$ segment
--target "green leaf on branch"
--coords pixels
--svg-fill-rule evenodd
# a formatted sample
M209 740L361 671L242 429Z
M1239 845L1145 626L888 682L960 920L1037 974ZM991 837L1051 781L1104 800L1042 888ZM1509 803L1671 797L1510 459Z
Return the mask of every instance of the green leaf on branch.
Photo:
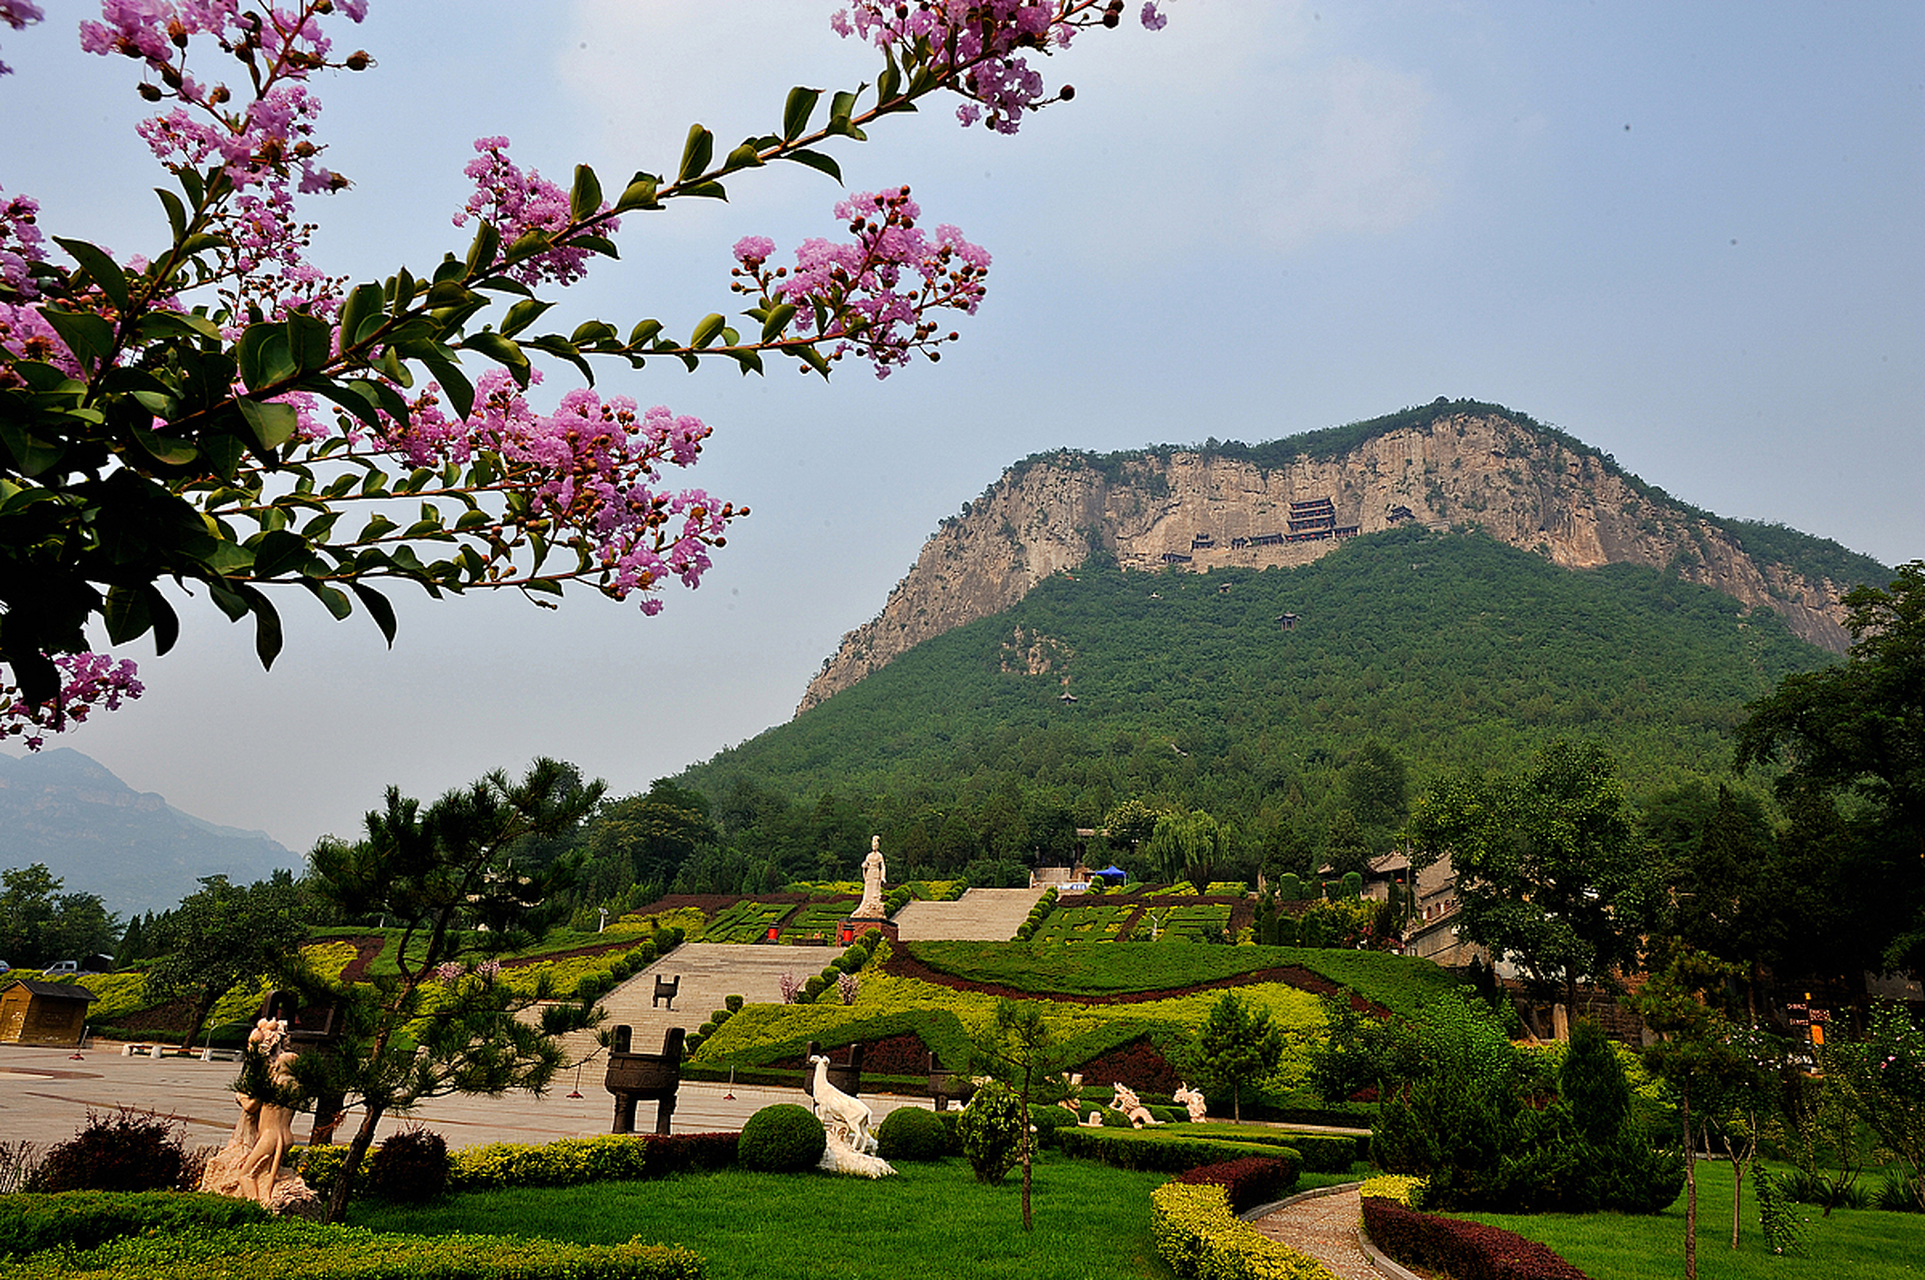
M74 258L79 265L120 311L124 312L128 309L130 300L125 272L108 254L97 246L83 240L55 236L54 241Z
M813 346L807 346L796 349L796 354L813 369L827 379L830 375L830 367L826 358Z
M57 465L66 453L65 443L50 443L30 434L12 420L0 420L0 441L13 456L17 470L28 476L38 475Z
M349 582L350 588L382 632L387 643L391 649L397 630L397 620L391 603L380 593L357 582Z
M722 314L712 313L701 320L695 328L689 344L690 348L701 349L707 346L722 332L726 325L726 319Z
M478 275L492 266L496 259L500 244L499 232L491 222L484 219L479 221L476 234L464 262L465 274L470 277Z
M514 262L548 251L553 248L552 238L545 232L540 230L531 230L522 234L510 247L505 257L505 261Z
M373 335L385 320L383 292L379 285L365 283L355 287L343 302L340 313L341 344L344 351L361 344Z
M299 425L295 407L282 403L267 403L244 398L235 402L262 451L274 450L294 434Z
M657 210L662 207L656 197L660 180L654 175L638 173L624 190L614 207L615 212L621 213L637 209Z
M747 140L730 152L724 161L723 172L732 172L751 167L761 167L763 163L755 140Z
M659 320L651 319L644 319L637 324L631 332L627 344L632 347L640 346L653 340L662 330L662 324Z
M713 155L714 138L711 132L698 123L690 127L678 172L678 181L689 182L703 173L708 167Z
M825 174L840 184L843 180L838 162L832 157L823 153L807 149L800 149L792 152L785 153L781 158L802 164Z
M373 392L367 389L375 385L362 380L339 382L320 382L311 387L314 392L340 407L366 425L379 426L379 418Z
M256 618L256 651L264 669L270 669L282 648L284 641L281 623L277 613L269 600L262 593L244 586L238 589Z
M169 222L172 235L175 240L181 239L185 234L187 223L186 207L180 199L170 191L163 188L155 188L155 192L163 205Z
M807 130L809 120L822 91L798 86L790 90L784 107L783 142L792 142Z
M334 586L311 580L303 580L303 585L319 599L337 621L344 620L352 614L352 604L347 594Z
M299 372L291 351L287 326L275 323L262 323L249 326L243 333L236 349L240 375L245 386L251 391L290 380Z
M530 593L537 593L551 595L558 597L563 596L563 590L560 584L549 578L532 578L523 584L523 590Z
M722 183L714 181L706 181L691 184L683 188L680 194L691 197L713 198L727 201L727 195Z
M584 163L576 166L570 198L570 210L572 221L582 222L599 211L603 201L602 189L598 179L591 167Z
M619 251L614 242L603 236L588 234L573 236L563 243L565 247L584 249L612 259L619 259Z
M41 316L52 326L73 355L83 366L102 363L114 349L114 328L108 321L93 313L68 311L44 305L40 310Z
M796 307L789 303L780 303L770 310L764 322L762 332L762 342L774 342L782 333L796 313Z
M476 351L509 369L519 384L526 386L528 381L529 361L527 355L515 341L497 332L484 330L469 336L462 345L464 349ZM465 417L470 410L464 408L461 413Z
M582 356L574 344L557 334L547 334L529 341L526 345L569 361L577 367L591 386L595 381L592 368Z
M131 430L137 444L157 461L167 466L183 466L193 461L200 452L191 441L169 439L136 424ZM136 392L134 398L159 417L171 417L171 411L165 411L145 402L154 393Z
M356 543L365 543L373 541L391 532L399 526L383 515L375 515L370 519L356 539Z
M265 533L248 542L254 554L252 577L257 580L275 579L300 570L310 557L310 549L307 540L300 535L283 529Z
M331 326L307 313L295 312L289 315L285 323L290 357L301 372L318 372L331 362L333 338Z
M149 312L141 316L138 327L141 339L147 342L167 337L199 337L219 341L221 336L219 327L203 316L185 313L161 312Z
M505 336L511 336L522 331L554 305L553 303L530 297L511 306L498 331Z
M588 344L615 339L618 335L618 331L604 321L591 320L583 323L571 334L569 340L576 344Z
M179 633L178 617L170 604L150 582L133 587L119 586L110 589L103 615L111 642L117 645L126 643L152 630L154 634L157 654L167 654L176 643Z

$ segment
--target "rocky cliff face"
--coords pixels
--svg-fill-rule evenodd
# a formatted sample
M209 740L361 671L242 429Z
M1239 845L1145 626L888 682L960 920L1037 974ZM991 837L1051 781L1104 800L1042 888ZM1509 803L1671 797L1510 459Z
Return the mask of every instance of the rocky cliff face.
M1012 467L982 498L942 524L874 620L849 633L806 690L798 714L870 674L923 640L1010 607L1047 575L1079 566L1092 552L1108 553L1125 569L1295 566L1314 561L1353 537L1413 521L1440 529L1473 524L1489 535L1575 570L1622 562L1675 570L1682 578L1779 613L1796 635L1838 653L1849 643L1837 597L1849 584L1810 578L1782 564L1756 562L1719 524L1647 492L1604 459L1497 412L1471 411L1440 414L1423 425L1386 430L1337 457L1298 456L1284 465L1264 467L1243 458L1176 452L1092 458L1067 452Z

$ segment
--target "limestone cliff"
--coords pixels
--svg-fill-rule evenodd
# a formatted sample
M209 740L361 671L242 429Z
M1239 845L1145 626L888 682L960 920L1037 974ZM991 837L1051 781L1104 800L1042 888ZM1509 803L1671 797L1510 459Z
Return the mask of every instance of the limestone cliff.
M1853 584L1754 559L1726 523L1666 498L1577 441L1490 406L1459 403L1391 418L1379 433L1361 429L1345 448L1292 448L1293 440L1252 450L1156 451L1100 457L1066 451L1021 463L934 533L875 619L848 634L808 687L797 714L850 686L922 641L1012 606L1042 579L1104 552L1126 569L1295 566L1321 558L1352 537L1415 521L1438 529L1467 525L1573 570L1624 562L1668 569L1752 606L1776 610L1797 636L1839 653L1848 642L1837 597Z

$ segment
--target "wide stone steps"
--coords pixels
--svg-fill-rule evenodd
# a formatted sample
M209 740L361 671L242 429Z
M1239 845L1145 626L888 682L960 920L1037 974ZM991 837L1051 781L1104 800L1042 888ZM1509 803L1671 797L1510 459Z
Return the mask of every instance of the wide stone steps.
M971 888L953 902L914 901L907 905L893 918L904 941L948 940L1010 941L1044 891L1040 888L1004 889Z

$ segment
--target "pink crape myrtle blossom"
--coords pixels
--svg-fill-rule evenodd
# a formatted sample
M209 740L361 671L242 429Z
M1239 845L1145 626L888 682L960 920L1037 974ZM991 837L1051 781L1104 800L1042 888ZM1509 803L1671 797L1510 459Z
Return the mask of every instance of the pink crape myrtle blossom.
M844 244L812 237L796 250L796 267L771 270L765 265L774 245L764 237L746 237L735 246L737 292L759 291L766 300L786 302L798 308L793 324L804 334L817 330L822 339L842 339L828 358L837 359L851 350L873 361L878 377L885 377L918 350L937 359L936 346L959 335L940 336L929 313L944 307L974 314L984 295L990 255L950 225L938 226L933 240L915 224L921 213L906 186L889 191L857 194L835 205L836 217L847 221L855 239Z
M88 652L55 657L65 680L58 698L35 706L18 699L13 688L0 685L0 739L19 736L30 751L40 750L47 732L64 732L70 725L84 723L93 709L116 711L124 700L138 699L144 691L134 661Z
M1040 74L1028 65L1026 53L1047 54L1069 45L1076 31L1090 26L1118 26L1125 0L918 0L914 5L886 0L858 0L850 10L838 10L831 18L831 28L843 38L854 36L893 53L905 66L921 62L937 73L956 76L949 87L969 99L956 113L964 126L980 122L1000 133L1017 133L1023 115L1056 100L1070 100L1074 91L1069 85L1049 96ZM1167 21L1153 1L1141 9L1142 26L1159 31Z
M30 197L20 195L0 200L0 286L28 300L38 296L38 288L31 274L31 264L43 260L42 235L37 225L38 203Z
M41 21L44 17L42 10L29 0L0 0L0 22L18 31L33 23ZM9 74L12 69L3 62L0 62L0 75Z
M535 516L549 524L551 541L578 535L599 567L598 590L618 600L652 589L671 574L693 589L711 566L707 548L725 546L727 523L749 511L716 501L699 488L675 492L659 489L662 466L692 467L712 429L695 416L677 415L660 405L641 412L629 397L602 398L591 387L566 392L552 415L535 412L508 372L495 368L479 379L474 411L465 421L452 421L435 406L417 402L405 427L395 425L384 445L420 467L465 460L482 448L498 455L507 469L501 486L529 495ZM662 602L650 596L639 604L645 614L659 613Z
M0 302L0 349L20 359L48 364L75 378L83 376L79 365L65 343L37 310L30 306L17 306ZM0 386L25 385L10 365L0 365Z
M465 167L464 174L476 183L476 190L453 219L454 225L463 227L471 215L494 225L505 248L530 231L556 235L572 225L569 194L531 169L526 174L505 154L510 141L505 137L483 137L473 143L479 155ZM584 248L557 247L514 264L504 274L530 286L549 280L566 287L586 276L590 251ZM596 234L610 235L619 230L620 219L606 215L596 221ZM604 202L601 206L603 213L610 207Z

